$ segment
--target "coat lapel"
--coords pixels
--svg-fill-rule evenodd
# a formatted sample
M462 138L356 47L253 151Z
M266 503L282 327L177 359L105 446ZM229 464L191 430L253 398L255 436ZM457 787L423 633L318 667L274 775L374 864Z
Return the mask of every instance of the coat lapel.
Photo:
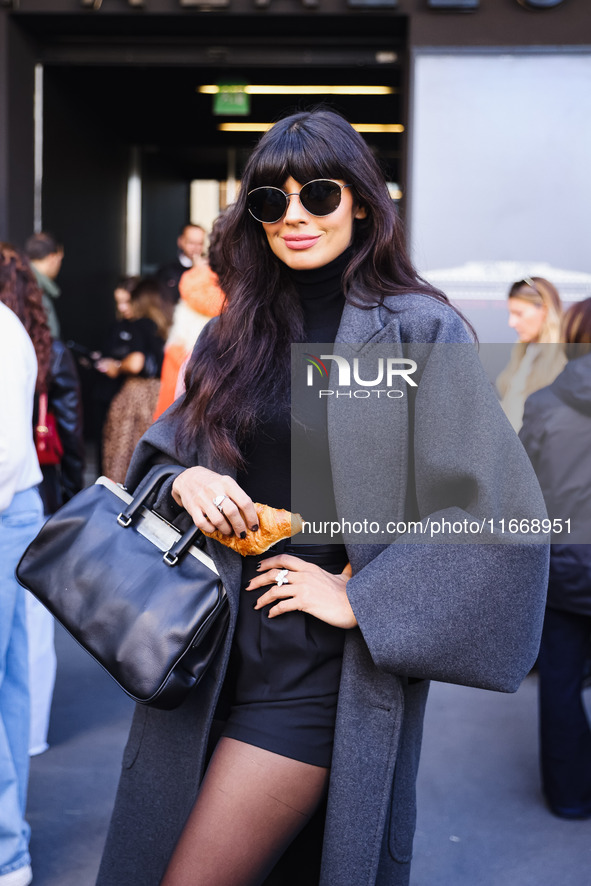
M380 671L375 667L361 633L355 629L348 634L345 647L325 837L325 857L321 883L333 886L374 883L388 811L404 706L400 680L394 675ZM345 539L354 574L378 555L393 538L382 535L383 520L402 520L407 486L409 406L408 400L383 399L373 394L363 399L331 398L328 402L328 429L335 498L340 520L347 521L370 519L374 504L380 527L377 537L345 532ZM336 352L358 358L360 378L375 378L376 357L385 353L377 346L388 344L388 355L396 355L399 342L395 325L385 330L378 308L365 311L346 305L335 343ZM331 377L330 388L337 390L336 370ZM349 345L341 351L338 344Z
M340 323L335 340L336 343L349 343L355 350L360 350L376 335L382 330L383 326L380 317L379 308L361 309L355 307L347 302L344 307Z
M353 631L346 642L333 754L326 824L321 886L369 886L375 884L381 845L386 827L404 710L404 699L400 681L396 676L376 670L366 645L358 631Z
M349 397L347 390L338 390L338 369L332 364L329 387L336 392L327 402L329 447L338 517L347 524L370 522L380 525L377 532L364 532L345 531L345 544L372 549L367 558L351 550L350 555L353 567L360 559L359 568L376 554L375 545L385 545L385 523L403 518L407 484L409 407L407 390L402 399L391 399L369 387L362 390L363 397L354 397L357 386L353 381ZM335 352L357 361L360 378L375 379L378 358L385 355L394 356L403 350L392 327L386 330L380 318L379 309L361 310L346 304L335 342Z

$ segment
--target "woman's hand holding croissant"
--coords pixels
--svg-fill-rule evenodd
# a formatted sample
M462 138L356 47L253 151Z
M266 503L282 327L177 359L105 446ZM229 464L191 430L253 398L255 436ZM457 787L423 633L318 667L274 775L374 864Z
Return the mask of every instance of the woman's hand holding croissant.
M258 527L258 516L252 500L236 482L232 477L220 474L200 466L187 469L177 476L173 484L172 493L174 500L190 514L195 524L204 532L213 533L216 529L225 536L235 535L240 538L245 538L248 530L255 531ZM219 508L213 501L219 501Z
M271 507L260 503L253 503L251 499L231 477L219 474L201 467L194 467L182 472L173 482L172 495L176 502L187 510L203 533L224 544L243 556L262 554L280 540L291 536L302 530L301 517L284 509Z

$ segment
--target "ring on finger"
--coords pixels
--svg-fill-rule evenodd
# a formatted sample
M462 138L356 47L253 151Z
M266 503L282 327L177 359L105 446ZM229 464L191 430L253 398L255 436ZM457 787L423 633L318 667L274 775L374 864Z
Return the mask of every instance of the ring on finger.
M276 583L279 587L285 584L289 584L289 578L288 580L289 571L283 567L278 573L276 579Z
M220 513L223 514L223 511L221 506L223 502L228 496L225 494L221 494L212 499L213 505L217 508Z

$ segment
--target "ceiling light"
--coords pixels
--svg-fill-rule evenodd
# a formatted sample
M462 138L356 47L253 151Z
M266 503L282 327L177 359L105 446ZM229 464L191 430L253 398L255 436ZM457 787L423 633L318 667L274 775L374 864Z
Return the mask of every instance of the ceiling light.
M373 85L268 85L249 84L242 87L245 93L251 95L291 95L306 94L315 95L391 95L397 92L396 87ZM217 94L222 87L216 84L197 86L197 92L204 94Z
M230 122L218 124L218 130L228 132L264 132L271 128L274 124L272 123L252 123Z
M272 127L275 123L239 122L218 123L218 130L226 132L264 132ZM362 133L400 133L404 132L404 126L400 124L368 123L362 123L360 124L352 123L353 128Z
M367 123L352 123L353 128L362 133L400 133L404 132L404 126L401 124Z

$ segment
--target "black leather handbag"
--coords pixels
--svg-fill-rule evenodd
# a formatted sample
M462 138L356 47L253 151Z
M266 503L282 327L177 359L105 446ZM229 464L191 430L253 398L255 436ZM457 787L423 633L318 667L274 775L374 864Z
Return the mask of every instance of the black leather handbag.
M100 477L93 486L83 489L50 518L20 559L16 572L19 582L35 596L136 702L164 709L178 707L190 689L198 683L225 637L229 614L227 596L213 560L198 546L205 541L196 526L182 534L147 505L165 478L178 470L167 465L154 469L138 487L134 496L107 478Z

